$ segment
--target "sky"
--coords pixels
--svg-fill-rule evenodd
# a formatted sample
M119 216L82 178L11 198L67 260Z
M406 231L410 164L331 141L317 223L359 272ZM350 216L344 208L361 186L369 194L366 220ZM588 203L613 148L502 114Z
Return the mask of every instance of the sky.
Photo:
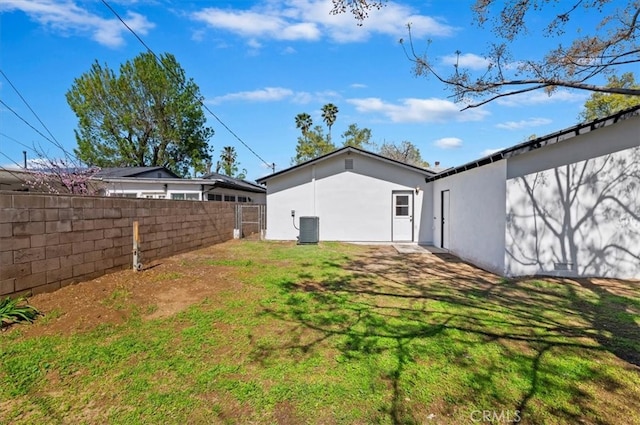
M360 26L351 14L331 15L331 0L214 0L109 0L109 4L153 52L173 54L187 74L199 87L205 103L215 116L206 112L207 124L216 131L210 141L215 161L225 146L235 146L241 169L246 169L248 181L270 174L273 162L277 172L290 166L300 132L293 121L298 113L310 113L315 124L323 125L320 108L327 103L334 103L339 110L332 132L334 143L341 144L341 135L352 122L371 131L374 144L411 142L418 147L425 161L445 167L456 166L521 142L532 135L542 136L577 124L588 92L559 89L551 97L540 91L499 99L481 107L462 110L465 105L453 103L450 90L434 78L416 77L398 39L407 39L407 24L411 22L414 47L419 53L427 50L437 70L445 75L452 73L456 50L460 52L461 65L478 70L487 65L483 55L496 39L489 29L474 24L471 1L457 0L388 1L383 9L371 11L368 19ZM40 151L50 158L59 158L76 147L74 132L79 122L64 97L76 78L87 72L95 61L115 70L147 49L101 0L1 0L0 5L0 105L0 165L15 166L23 164L23 150L31 160ZM531 34L514 41L514 61L538 58L574 33L568 32L563 40ZM592 13L574 17L573 28L594 29L602 16ZM544 22L560 9L547 8L530 19Z

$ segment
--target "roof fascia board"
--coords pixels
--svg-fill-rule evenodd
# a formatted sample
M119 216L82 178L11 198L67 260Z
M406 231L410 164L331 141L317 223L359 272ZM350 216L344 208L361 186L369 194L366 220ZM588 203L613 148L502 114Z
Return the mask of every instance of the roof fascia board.
M583 123L507 148L493 154L444 171L434 176L425 178L425 182L430 182L475 168L535 150L547 146L559 143L573 138L577 136L586 134L596 130L610 126L622 120L625 120L640 115L640 105L619 112L610 116Z
M347 146L324 155L307 161L288 168L264 177L257 179L257 183L262 184L275 177L283 175L305 167L334 157L346 152L350 153L351 152L364 155L374 159L379 160L417 172L430 175L434 175L436 174L432 171L400 162L368 151L351 146Z

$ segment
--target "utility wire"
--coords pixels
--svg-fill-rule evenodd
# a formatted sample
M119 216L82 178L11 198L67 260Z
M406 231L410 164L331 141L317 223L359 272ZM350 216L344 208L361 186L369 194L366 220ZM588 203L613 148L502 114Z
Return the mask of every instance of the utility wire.
M1 99L0 98L0 103L17 117L30 127L40 135L47 140L53 144L57 146L56 142L52 140L31 124L10 107Z
M30 111L31 111L38 121L51 137L50 142L52 138L53 139L52 143L57 147L63 151L67 156L71 156L62 145L55 137L49 129L44 123L15 86L3 71L0 68L0 73L6 80L24 103Z
M47 158L42 147L42 146L35 147L35 141L34 145L30 146L0 131L0 136L8 139L14 142L35 153L38 158L42 160L46 160L52 163L54 161ZM26 151L23 152L26 153ZM11 161L14 162L16 161Z
M33 146L29 146L26 144L4 133L0 132L0 136L4 137L28 149L32 150L37 153L37 151Z
M0 167L0 170L4 171L8 173L24 184L28 184L28 180L13 172L14 171L3 167ZM18 164L12 159L4 153L0 151L0 154L16 165L17 167L22 168L22 167Z
M203 108L212 116L233 136L254 155L266 165L270 168L274 169L275 168L273 163L268 163L249 146L234 132L212 111L206 105L203 101L194 96L194 99L198 101ZM101 0L102 2L117 18L135 37L147 50L148 52L152 54L162 67L162 62L158 56L126 22L121 17L109 4L106 0ZM172 70L165 68L166 71L172 72Z

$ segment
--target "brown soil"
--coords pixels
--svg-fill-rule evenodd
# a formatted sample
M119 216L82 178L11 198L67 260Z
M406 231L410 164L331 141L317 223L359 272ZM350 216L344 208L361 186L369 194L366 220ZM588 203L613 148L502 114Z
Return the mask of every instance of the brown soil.
M54 335L64 335L92 329L101 324L122 322L133 313L132 307L146 319L168 317L204 300L208 299L215 303L216 294L232 291L239 294L249 292L237 277L238 267L215 266L207 265L206 261L216 258L228 258L230 249L243 241L234 240L207 248L167 258L147 265L143 271L125 270L100 277L90 281L68 286L54 292L35 295L28 302L44 314L44 318L39 319L32 326L18 326L25 336ZM392 246L372 246L347 267L356 274L383 277L386 283L384 289L416 294L421 292L423 285L433 282L477 289L489 292L501 281L500 277L471 265L450 254L398 254ZM592 287L622 296L637 295L637 282L608 279L592 279L587 281ZM547 281L558 281L579 286L585 285L586 281L546 278ZM369 282L365 292L381 290ZM318 283L306 283L312 287Z
M242 285L235 276L237 268L221 266L211 267L203 267L203 262L225 251L229 244L241 242L233 241L228 243L164 259L150 264L142 271L126 270L110 274L88 281L65 287L54 292L39 294L28 299L29 304L37 308L44 316L30 326L17 326L25 336L54 335L66 335L80 331L90 330L101 324L122 322L137 310L146 320L171 316L206 299L214 299L217 293L229 291L239 291Z

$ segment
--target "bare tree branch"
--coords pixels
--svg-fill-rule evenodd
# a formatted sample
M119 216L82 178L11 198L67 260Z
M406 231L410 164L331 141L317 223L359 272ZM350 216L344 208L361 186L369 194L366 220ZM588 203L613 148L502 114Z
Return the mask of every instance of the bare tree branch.
M575 0L567 5L566 11L555 15L547 25L542 27L542 36L551 38L565 33L568 24L578 13L593 14L603 14L600 23L593 29L591 34L578 35L569 46L558 45L540 59L510 60L509 46L521 35L540 27L539 18L536 22L536 27L527 28L527 20L532 20L535 13L540 13L542 9L558 6L554 0L477 0L473 8L476 23L483 27L486 23L492 22L491 32L507 43L493 45L485 58L488 62L487 68L479 74L463 68L460 63L461 51L456 51L457 59L451 76L445 76L436 70L435 59L425 54L417 54L415 48L410 24L408 28L408 44L400 40L405 54L413 65L413 73L417 76L434 77L449 88L455 101L468 103L465 109L481 106L500 98L542 89L551 94L560 87L564 88L640 97L640 89L635 87L615 87L605 84L595 84L587 81L601 74L610 75L621 67L640 63L640 0L632 0L618 4L605 0ZM379 9L386 3L381 0L333 0L334 8L332 13L342 13L349 10L360 23L368 17L367 12L375 8ZM474 103L469 103L469 98L482 98ZM429 39L427 46L432 45Z

